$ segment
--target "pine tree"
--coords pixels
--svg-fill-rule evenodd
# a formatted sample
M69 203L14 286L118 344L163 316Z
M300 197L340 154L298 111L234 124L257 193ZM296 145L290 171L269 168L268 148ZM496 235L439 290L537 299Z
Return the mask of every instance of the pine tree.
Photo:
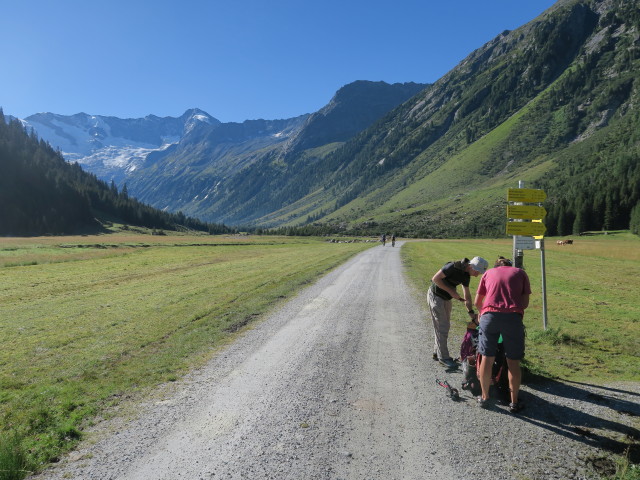
M634 207L631 211L629 226L631 233L638 235L640 235L640 202Z
M576 235L586 230L587 220L588 214L586 206L584 202L580 199L576 206L576 212L575 219L573 223L572 234Z
M608 193L606 197L605 204L604 218L602 228L602 230L607 231L612 229L613 227L615 217L615 213L614 211L615 207L610 193Z
M568 229L566 223L566 216L564 206L560 206L558 210L557 231L557 235L562 236L566 235L568 233Z

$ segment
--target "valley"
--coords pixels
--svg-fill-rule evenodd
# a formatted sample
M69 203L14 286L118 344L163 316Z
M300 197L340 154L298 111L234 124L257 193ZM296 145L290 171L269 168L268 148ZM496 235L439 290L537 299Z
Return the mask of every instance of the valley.
M178 117L130 119L126 120L100 116L40 114L24 119L47 141L62 148L68 161L78 161L88 170L153 207L235 227L267 229L304 229L309 232L378 235L382 229L407 237L435 238L503 236L499 191L520 181L547 191L548 235L566 235L595 230L627 229L640 214L640 195L638 86L640 17L637 1L561 0L545 13L512 31L505 31L471 53L453 69L432 84L355 81L339 89L323 109L294 118L224 123L195 108Z
M459 387L459 374L446 372L430 359L432 339L423 304L425 277L444 260L462 252L480 252L489 257L510 247L506 241L429 241L400 243L394 248L373 243L336 243L312 239L205 237L166 238L156 245L148 238L125 237L116 256L84 258L78 246L75 260L3 268L10 274L1 301L15 319L21 312L11 306L29 303L21 322L2 325L5 345L12 345L13 355L3 359L4 409L18 401L22 408L7 415L43 429L24 439L24 445L61 460L35 478L123 478L232 475L297 477L304 472L312 478L365 478L369 476L424 478L444 472L464 479L498 470L508 477L551 478L596 477L616 470L615 461L629 447L635 460L638 434L637 387L640 375L633 361L637 303L632 297L614 300L603 293L589 310L579 310L591 301L588 277L603 255L611 266L640 259L619 258L621 248L637 245L637 238L622 233L576 241L573 247L549 247L549 265L553 289L564 294L551 296L552 331L541 336L539 287L534 258L527 259L535 293L528 317L528 371L523 392L529 409L517 416L505 414L499 405L480 415L465 391L460 402L453 402L433 380L440 377ZM472 435L501 430L499 455L486 462L480 449L456 456ZM118 238L65 238L65 251L72 245L108 245L117 252ZM43 439L64 438L58 449L77 448L69 457ZM29 243L16 240L1 251L14 254ZM451 338L461 337L465 322L455 322ZM576 366L591 356L599 367ZM604 321L598 309L609 309L611 321ZM505 460L518 454L517 465ZM45 394L48 399L46 406L37 400ZM17 378L32 378L28 383L15 382ZM585 441L580 429L591 432ZM459 421L473 415L473 423ZM342 266L325 270L336 261ZM603 353L612 347L618 355Z
M127 118L91 113L36 113L20 119L0 110L0 480L234 478L392 479L475 478L636 480L640 463L640 370L638 342L640 327L640 89L640 0L559 0L539 16L478 46L433 83L356 80L339 87L322 108L289 118L224 122L196 107L176 116ZM443 380L462 388L461 371L445 371L432 357L433 334L425 299L432 275L447 261L480 255L489 260L510 255L516 238L506 235L507 190L519 184L545 191L544 207L546 275L542 277L540 250L524 250L524 265L534 290L524 320L527 334L523 394L527 409L515 416L497 402L481 412L467 390L457 398L441 388ZM449 342L453 352L466 331L467 312L455 305ZM443 39L423 46L411 63L420 66ZM380 245L381 234L398 236L397 246Z

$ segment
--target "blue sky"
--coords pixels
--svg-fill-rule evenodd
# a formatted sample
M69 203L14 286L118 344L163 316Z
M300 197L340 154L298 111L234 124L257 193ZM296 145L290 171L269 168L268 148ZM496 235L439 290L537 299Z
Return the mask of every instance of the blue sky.
M51 112L68 115L81 112L135 119L150 114L176 117L195 106L224 122L239 122L249 119L281 119L313 112L325 105L339 88L356 80L433 83L473 51L506 29L514 29L530 21L556 2L552 0L391 0L107 0L0 0L0 29L4 41L0 42L0 104L5 113L22 118L34 113Z

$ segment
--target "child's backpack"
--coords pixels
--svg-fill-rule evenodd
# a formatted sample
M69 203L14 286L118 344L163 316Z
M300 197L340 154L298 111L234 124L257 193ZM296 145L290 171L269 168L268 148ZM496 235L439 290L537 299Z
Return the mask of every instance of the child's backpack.
M479 330L476 328L467 328L465 335L461 344L460 355L460 361L463 362L468 357L475 357L477 349L478 343Z
M462 390L469 390L473 396L480 395L481 391L480 383L477 374L476 357L477 353L478 339L479 332L477 328L468 328L461 344L460 357L463 376Z
M463 376L462 389L470 391L473 396L477 396L481 394L481 388L478 374L478 370L483 358L483 356L477 352L479 330L468 328L461 345L460 358L462 362L462 367ZM495 390L500 401L509 403L510 393L508 382L508 372L502 339L500 338L492 371L491 382L494 390Z

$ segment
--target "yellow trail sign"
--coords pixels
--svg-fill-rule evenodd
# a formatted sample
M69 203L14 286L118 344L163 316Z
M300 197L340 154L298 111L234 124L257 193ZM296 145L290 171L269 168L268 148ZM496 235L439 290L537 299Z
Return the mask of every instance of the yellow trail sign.
M509 188L508 191L507 200L510 202L537 203L543 202L546 198L546 194L543 190L539 189L511 188Z
M507 217L515 219L527 219L532 220L537 219L541 219L545 217L547 212L543 207L532 205L507 205Z
M546 226L540 222L507 222L506 227L506 234L509 235L535 236L539 236L544 234L546 230Z
M537 240L542 240L544 237L544 235L534 235L534 239ZM535 222L542 223L542 220L540 219L533 219L532 222ZM546 231L546 228L545 229Z

